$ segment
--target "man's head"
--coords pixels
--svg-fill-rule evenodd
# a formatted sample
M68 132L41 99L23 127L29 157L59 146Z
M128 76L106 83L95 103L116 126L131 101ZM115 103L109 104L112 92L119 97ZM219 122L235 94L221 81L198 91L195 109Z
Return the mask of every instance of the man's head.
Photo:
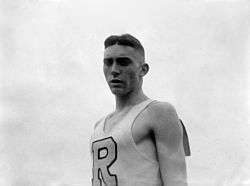
M107 82L113 94L118 95L126 95L132 92L137 91L141 89L142 81L142 77L147 73L149 68L145 61L145 54L144 49L139 40L129 34L126 34L118 36L116 35L109 36L104 42L105 51L104 52L103 69L105 76Z
M143 57L143 63L145 59L145 52L143 47L139 40L137 39L133 36L129 34L124 34L122 35L112 35L106 38L104 42L104 45L105 49L111 46L116 44L119 45L125 46L129 46L133 48L139 53L141 54L141 57Z

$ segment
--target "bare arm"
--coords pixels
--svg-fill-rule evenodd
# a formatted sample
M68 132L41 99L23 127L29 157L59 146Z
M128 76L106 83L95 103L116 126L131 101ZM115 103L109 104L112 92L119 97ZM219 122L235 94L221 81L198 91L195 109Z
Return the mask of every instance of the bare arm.
M160 167L161 177L165 186L187 186L186 165L185 160L185 156L183 146L182 135L182 128L175 110L174 107L167 103L158 103L153 106L154 112L154 121L152 127L155 137L157 152L158 159Z

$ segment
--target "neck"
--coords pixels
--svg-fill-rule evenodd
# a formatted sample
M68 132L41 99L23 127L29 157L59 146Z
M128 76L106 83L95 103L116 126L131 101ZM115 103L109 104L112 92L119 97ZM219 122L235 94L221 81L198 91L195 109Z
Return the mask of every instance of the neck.
M116 95L115 97L116 105L116 112L118 112L124 109L137 104L149 98L143 93L142 89L138 89L140 90L134 91L132 92L127 95L123 96Z

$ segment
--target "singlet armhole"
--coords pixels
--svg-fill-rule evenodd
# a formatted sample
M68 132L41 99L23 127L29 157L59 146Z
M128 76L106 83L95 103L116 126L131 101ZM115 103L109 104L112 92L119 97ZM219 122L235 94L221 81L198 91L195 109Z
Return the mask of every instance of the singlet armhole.
M94 131L103 121L104 119L105 121L105 116L101 117L94 125Z
M132 129L134 125L135 121L143 111L149 107L152 103L156 102L156 100L153 100L143 108L136 116L133 120L131 126L129 128L129 136L131 139L132 145L136 152L142 157L146 160L154 164L158 163L158 161L153 159L146 154L142 151L139 149L134 140L132 132Z

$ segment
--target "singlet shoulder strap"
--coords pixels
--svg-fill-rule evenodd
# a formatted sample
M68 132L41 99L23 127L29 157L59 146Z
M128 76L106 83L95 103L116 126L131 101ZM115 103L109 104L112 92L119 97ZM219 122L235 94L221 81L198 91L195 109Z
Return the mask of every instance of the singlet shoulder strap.
M138 115L148 106L153 102L157 101L156 100L148 99L136 105L130 110L128 115L129 123L131 123L132 124Z

